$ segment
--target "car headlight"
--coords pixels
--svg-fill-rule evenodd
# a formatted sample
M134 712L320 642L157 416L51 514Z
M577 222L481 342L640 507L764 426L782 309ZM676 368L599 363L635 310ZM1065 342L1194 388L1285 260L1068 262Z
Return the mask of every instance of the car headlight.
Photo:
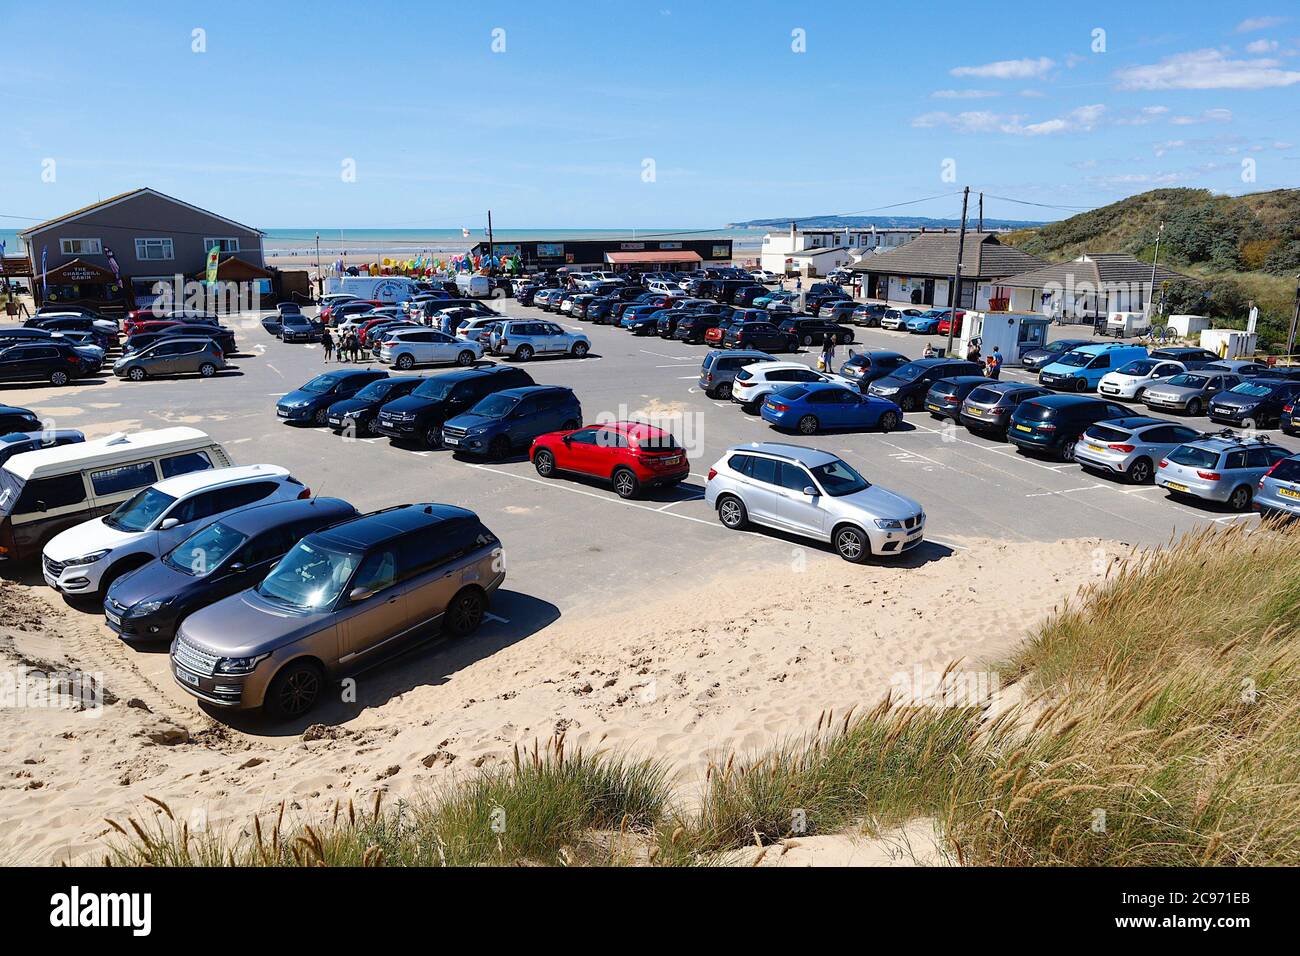
M876 393L882 395L891 395L895 394L900 390L896 387L882 387L874 390Z
M250 657L228 658L219 658L214 671L223 674L247 674L254 670L258 664L269 657L269 653Z
M169 605L175 599L171 598L146 601L137 604L130 608L127 613L131 616L145 616L156 612L165 606Z
M100 560L109 554L110 550L100 550L62 562L65 566L80 565L86 565L94 563Z
M875 519L875 523L878 528L884 530L903 530L903 522L899 519Z

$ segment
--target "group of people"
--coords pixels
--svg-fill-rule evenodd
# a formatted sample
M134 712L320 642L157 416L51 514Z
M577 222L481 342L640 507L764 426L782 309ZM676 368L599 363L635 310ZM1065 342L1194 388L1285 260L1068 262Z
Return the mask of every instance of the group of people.
M329 362L336 352L338 362L347 362L362 361L369 358L367 351L363 347L355 331L348 330L340 333L337 342L327 326L322 330L321 339L324 361Z

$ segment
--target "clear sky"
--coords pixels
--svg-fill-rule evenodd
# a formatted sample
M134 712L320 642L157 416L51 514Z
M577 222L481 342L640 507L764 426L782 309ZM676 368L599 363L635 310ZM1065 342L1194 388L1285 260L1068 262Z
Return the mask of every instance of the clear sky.
M45 218L143 184L260 227L478 228L489 206L499 227L711 227L749 218L858 212L971 187L1057 209L987 200L988 216L1051 220L1159 185L1188 185L1235 193L1300 184L1300 6L1292 0L1220 3L1189 0L1126 3L819 2L615 0L458 3L208 2L0 2L1 69L0 215ZM948 195L896 213L952 217L960 204ZM22 229L29 220L4 218L0 229Z

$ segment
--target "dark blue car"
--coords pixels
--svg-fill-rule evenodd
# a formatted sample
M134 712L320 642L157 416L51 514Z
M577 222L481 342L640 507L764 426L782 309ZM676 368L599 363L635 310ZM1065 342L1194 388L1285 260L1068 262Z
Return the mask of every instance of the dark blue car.
M84 442L86 438L81 431L70 429L59 429L55 430L31 432L14 432L0 436L0 467L15 455L30 451L70 444Z
M327 411L329 406L336 402L353 396L371 382L388 377L388 373L381 369L349 369L329 372L317 376L304 385L282 397L276 404L277 416L287 422L326 425L328 416Z
M503 459L514 451L528 448L536 437L553 431L572 430L581 427L582 411L579 401L571 389L557 386L528 386L500 391L486 397L467 412L447 420L442 431L443 444L455 451Z
M767 396L760 408L762 418L777 428L811 435L829 429L877 428L887 432L897 427L903 411L894 401L867 395L837 383L827 382L808 382L789 386Z
M365 435L371 432L370 428L381 406L411 393L425 379L420 376L393 376L372 381L350 398L340 399L327 407L326 425L337 432L350 428L355 435Z
M659 319L670 310L655 307L652 311L640 312L629 318L626 313L621 324L634 335L652 335L657 334Z
M171 640L181 621L191 612L257 584L278 560L303 537L358 515L355 507L335 497L273 502L238 511L197 531L159 559L114 580L105 597L104 610L108 626L125 640Z

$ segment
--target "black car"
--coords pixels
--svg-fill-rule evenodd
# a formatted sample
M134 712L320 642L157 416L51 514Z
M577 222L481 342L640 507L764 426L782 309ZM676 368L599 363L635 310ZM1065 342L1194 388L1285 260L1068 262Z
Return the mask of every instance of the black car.
M670 309L657 312L656 331L661 338L672 338L680 322L688 316L705 314L681 309Z
M695 344L703 344L705 334L709 329L717 327L724 319L722 315L711 313L693 312L685 315L679 319L673 332L673 338L685 342Z
M959 421L971 432L1004 437L1015 409L1024 401L1054 394L1048 389L1038 385L1011 381L986 381L984 384L968 393L961 406Z
M1041 347L1025 349L1020 352L1020 361L1022 366L1027 369L1036 370L1044 366L1051 364L1068 352L1085 345L1096 344L1092 339L1065 339L1052 341Z
M0 352L0 382L47 381L54 386L62 386L75 379L87 377L98 371L101 364L81 354L69 343L55 339L9 345Z
M281 332L281 324L279 312L275 314L266 316L261 319L260 323L267 332L278 337Z
M941 419L950 419L955 422L959 421L962 405L966 397L977 388L986 384L989 380L981 375L963 375L950 378L941 379L933 384L925 397L924 408L934 417Z
M467 411L485 396L502 390L533 385L534 381L529 374L516 366L493 365L449 372L428 377L408 395L383 405L376 416L371 429L374 433L394 439L421 443L430 449L441 445L442 427L446 420Z
M26 408L4 405L0 405L0 433L7 435L11 433L27 433L41 431L42 423L36 413Z
M722 346L728 349L752 349L770 352L798 352L798 338L793 334L782 330L768 322L743 321L731 325L723 335Z
M1188 371L1197 370L1207 364L1220 361L1220 356L1209 350L1197 347L1164 347L1150 350L1149 357L1153 359L1161 359L1181 362Z
M118 334L115 327L111 332L107 327L106 320L97 319L87 315L38 315L26 321L24 327L44 330L55 333L69 333L73 332L88 333L93 339L92 344L105 349L116 347L118 340Z
M369 433L375 417L383 405L409 394L425 380L423 376L392 376L372 381L350 398L343 399L328 406L326 414L326 425L337 433L351 428L353 435L364 435Z
M1006 436L1020 451L1051 456L1067 462L1073 460L1074 449L1082 432L1098 421L1133 417L1131 410L1105 400L1077 394L1052 394L1022 402L1011 416Z
M0 466L17 454L70 444L85 442L84 432L72 429L55 429L46 431L16 431L0 435ZM3 407L0 407L0 414L3 414Z
M1300 394L1300 381L1288 378L1276 378L1269 375L1260 375L1247 379L1229 390L1218 392L1209 399L1208 416L1211 421L1223 424L1263 428L1275 423L1280 424L1285 408L1293 403Z
M285 343L298 342L312 342L319 341L321 336L321 329L304 315L300 313L285 313L281 315L279 336Z
M870 351L868 352L851 352L848 358L841 366L838 372L841 376L858 381L859 390L865 392L870 383L891 373L911 360L900 353L889 351Z
M181 621L192 612L255 585L303 537L358 515L354 506L337 498L312 498L259 505L236 511L196 532L159 558L114 580L102 603L108 626L126 641L171 641Z
M854 342L854 332L850 328L822 318L811 318L797 316L781 320L779 327L782 331L795 335L802 345L809 346L822 343L828 333L833 336L837 344L848 344Z
M911 361L891 373L872 382L867 389L868 394L894 401L906 412L919 410L932 385L939 380L961 376L976 376L982 374L982 367L977 363L960 359L932 358Z
M765 286L755 284L746 286L738 289L733 293L729 301L738 307L752 307L754 299L767 295L769 291Z

